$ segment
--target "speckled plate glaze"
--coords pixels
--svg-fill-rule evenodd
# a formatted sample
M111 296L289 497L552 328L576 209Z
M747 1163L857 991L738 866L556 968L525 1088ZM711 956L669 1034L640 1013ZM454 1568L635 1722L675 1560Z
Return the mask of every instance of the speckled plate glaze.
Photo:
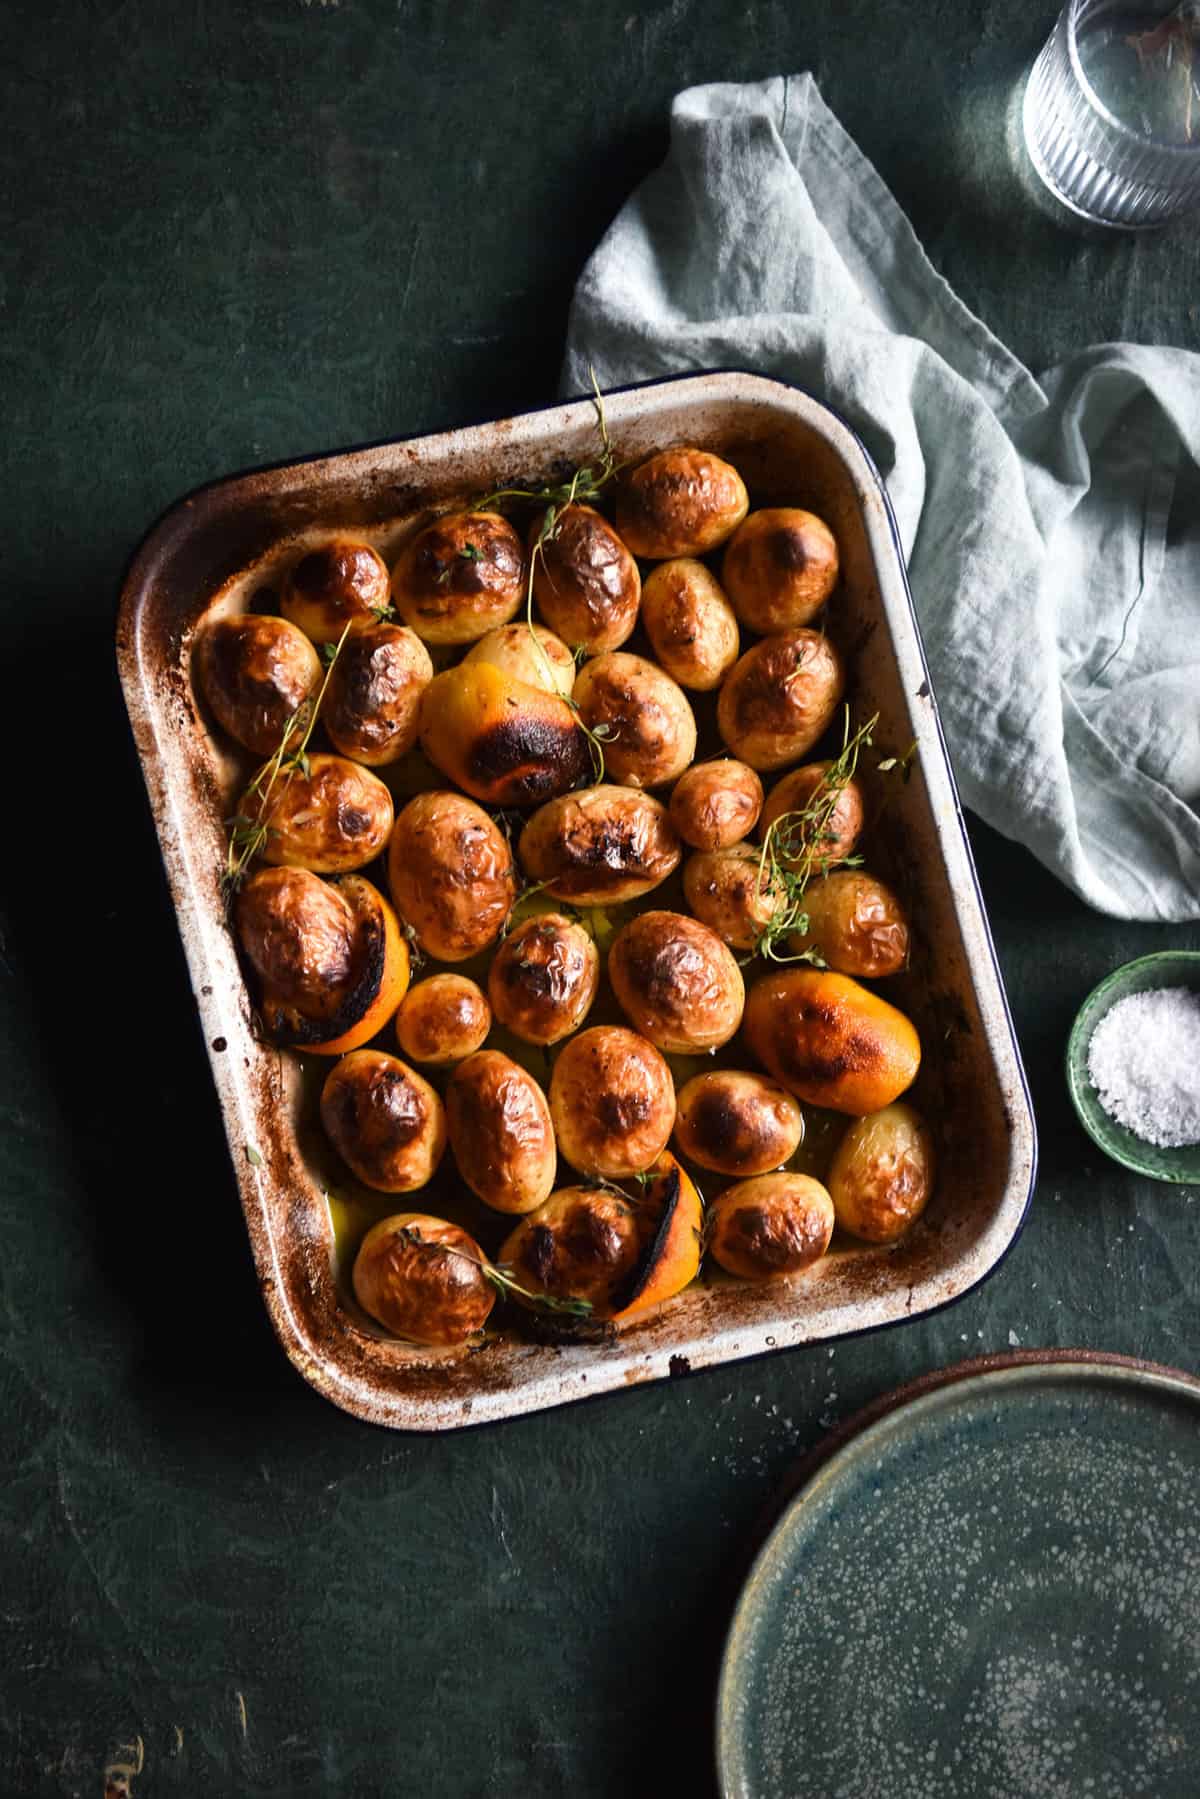
M1166 1368L1061 1352L1044 1361L1023 1355L980 1372L953 1369L854 1434L822 1462L781 1517L752 1568L727 1640L718 1693L716 1754L725 1799L1130 1799L1195 1799L1200 1783L1200 1381Z

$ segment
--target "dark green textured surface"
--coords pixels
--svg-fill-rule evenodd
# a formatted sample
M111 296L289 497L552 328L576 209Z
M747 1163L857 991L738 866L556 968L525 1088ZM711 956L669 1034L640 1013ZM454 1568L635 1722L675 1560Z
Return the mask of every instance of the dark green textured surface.
M1004 157L1005 108L1053 8L891 0L556 9L479 0L179 0L7 6L10 87L1 116L5 546L3 600L10 871L4 933L4 1254L0 1266L0 1728L10 1791L94 1794L118 1745L142 1738L147 1762L134 1793L603 1795L705 1788L709 1741L708 1646L725 1619L729 1573L784 1468L831 1421L903 1378L977 1350L1074 1342L1198 1366L1197 1196L1155 1186L1106 1165L1074 1122L1061 1077L1062 1046L1076 1005L1109 966L1155 948L1200 947L1200 930L1122 927L1089 914L1024 855L980 828L973 838L1042 1127L1042 1176L1029 1229L997 1279L944 1316L859 1342L786 1355L450 1439L404 1439L354 1424L307 1390L276 1348L258 1298L182 962L111 667L112 608L123 562L154 515L196 483L249 464L516 410L552 397L568 295L584 256L630 187L663 153L668 96L687 82L814 68L829 101L890 182L944 275L1034 368L1090 339L1196 343L1199 241L1194 231L1128 242L1063 235L1024 197Z

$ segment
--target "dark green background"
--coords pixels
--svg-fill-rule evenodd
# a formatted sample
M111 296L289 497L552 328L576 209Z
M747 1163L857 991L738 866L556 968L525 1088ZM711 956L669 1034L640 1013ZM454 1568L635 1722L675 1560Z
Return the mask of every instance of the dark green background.
M604 1795L706 1789L709 1650L727 1612L729 1575L779 1477L824 1426L908 1375L1007 1344L1085 1344L1197 1367L1200 1227L1194 1193L1151 1186L1102 1163L1071 1120L1059 1071L1063 1039L1078 1000L1113 963L1152 948L1200 945L1197 928L1126 928L1090 914L1019 851L980 827L972 835L1039 1114L1043 1165L1031 1224L1000 1275L954 1310L888 1334L785 1355L442 1440L394 1436L354 1423L310 1392L276 1348L259 1301L179 947L112 671L112 615L123 564L153 517L189 487L237 467L518 410L553 397L569 294L584 257L628 191L664 152L669 95L688 83L813 68L828 100L898 194L942 273L1035 369L1088 340L1197 341L1198 234L1096 242L1060 231L1028 200L1005 156L1005 110L1053 11L1018 0L808 0L807 4L520 5L480 0L80 0L4 7L11 85L3 106L4 692L8 898L0 981L5 1006L3 1246L0 1256L0 1719L9 1792L97 1794L117 1745L144 1739L140 1794Z

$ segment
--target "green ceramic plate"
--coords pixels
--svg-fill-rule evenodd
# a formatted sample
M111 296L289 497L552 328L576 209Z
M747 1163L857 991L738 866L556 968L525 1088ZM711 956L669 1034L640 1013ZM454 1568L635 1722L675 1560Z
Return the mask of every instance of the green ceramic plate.
M1067 1083L1077 1115L1093 1141L1114 1161L1143 1175L1163 1181L1200 1184L1200 1144L1173 1149L1151 1145L1121 1125L1104 1110L1089 1077L1087 1067L1088 1046L1097 1024L1115 1002L1132 994L1166 987L1183 986L1200 991L1200 951L1163 952L1152 954L1121 966L1094 988L1078 1012L1068 1040L1066 1056Z
M1006 1367L956 1380L897 1407L834 1453L787 1508L759 1556L739 1601L725 1649L718 1694L717 1759L725 1799L924 1799L1195 1799L1200 1790L1200 1383L1166 1370L1070 1360Z

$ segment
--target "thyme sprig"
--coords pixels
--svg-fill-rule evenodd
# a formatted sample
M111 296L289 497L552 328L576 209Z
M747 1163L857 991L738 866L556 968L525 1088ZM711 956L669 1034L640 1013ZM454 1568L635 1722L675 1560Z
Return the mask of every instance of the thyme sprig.
M452 1244L427 1240L413 1226L401 1226L395 1235L411 1247L454 1255L475 1265L501 1295L515 1297L538 1310L579 1317L589 1316L593 1309L591 1302L583 1299L566 1298L535 1292L521 1285L512 1275L507 1266L474 1256Z

